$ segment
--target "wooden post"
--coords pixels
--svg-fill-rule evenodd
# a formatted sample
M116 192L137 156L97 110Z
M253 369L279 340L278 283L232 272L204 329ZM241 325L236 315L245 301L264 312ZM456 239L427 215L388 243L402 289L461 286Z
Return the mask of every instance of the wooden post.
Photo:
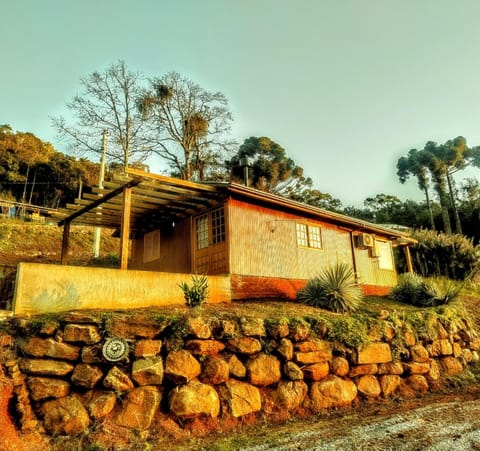
M409 273L413 273L414 272L412 262L410 250L408 245L407 244L404 248L405 258L406 256L407 269Z
M132 187L125 187L123 191L123 206L121 222L120 239L120 269L127 269L128 264L129 248L130 224L131 205L131 201Z
M62 246L61 253L61 264L63 265L67 263L68 254L69 248L69 240L70 226L70 222L65 222L63 226Z

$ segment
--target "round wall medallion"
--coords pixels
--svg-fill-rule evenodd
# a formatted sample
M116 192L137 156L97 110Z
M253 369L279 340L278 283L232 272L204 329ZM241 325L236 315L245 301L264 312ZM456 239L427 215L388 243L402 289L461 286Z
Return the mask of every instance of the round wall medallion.
M129 349L127 343L123 339L117 338L108 338L104 344L102 350L103 355L106 360L112 362L116 362L121 360L127 357Z

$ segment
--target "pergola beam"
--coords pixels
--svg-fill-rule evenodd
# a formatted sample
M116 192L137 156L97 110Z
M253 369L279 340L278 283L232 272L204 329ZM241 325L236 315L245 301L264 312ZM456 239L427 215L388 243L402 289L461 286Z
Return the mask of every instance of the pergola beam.
M120 240L120 269L127 269L128 263L128 256L130 229L130 218L132 194L132 188L126 186L123 190L123 209L121 221Z
M99 206L109 200L117 196L123 192L127 188L131 188L137 185L141 182L141 179L134 179L122 186L106 194L102 197L77 211L69 216L69 217L59 221L58 226L64 225L67 221L71 222L78 217L91 210Z

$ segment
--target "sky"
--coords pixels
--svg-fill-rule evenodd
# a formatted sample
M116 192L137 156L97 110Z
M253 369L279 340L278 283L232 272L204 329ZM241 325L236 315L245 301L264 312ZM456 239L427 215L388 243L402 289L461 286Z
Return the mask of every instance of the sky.
M68 115L66 103L81 90L80 77L102 70L118 60L124 60L129 69L139 70L151 78L175 70L210 91L221 91L227 98L234 118L232 136L240 144L249 136L267 136L282 146L290 157L312 178L317 189L341 200L344 206L361 206L366 198L382 193L394 195L402 199L422 200L422 194L413 180L402 186L396 175L396 162L412 148L422 148L429 140L441 143L460 135L465 137L469 145L480 145L480 2L476 0L86 0L0 0L0 124L9 124L16 131L31 132L61 151L65 150L51 124L51 116ZM466 177L479 177L480 170L457 174L457 183ZM152 172L160 172L161 168L151 167Z

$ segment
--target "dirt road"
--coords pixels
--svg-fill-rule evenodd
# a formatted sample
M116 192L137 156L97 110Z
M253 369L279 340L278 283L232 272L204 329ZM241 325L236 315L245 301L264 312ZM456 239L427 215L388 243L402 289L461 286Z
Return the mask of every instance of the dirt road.
M384 407L373 408L368 411L352 412L330 418L326 418L304 424L284 425L263 434L263 444L242 448L246 451L287 450L332 451L395 450L411 451L416 450L454 451L467 450L480 450L480 399L470 394L466 396L460 395L440 398L428 404L418 401L410 403L410 407L404 405L401 412L385 411Z
M420 398L371 402L364 401L357 405L345 410L331 411L320 415L285 422L280 424L268 422L262 425L258 424L220 435L210 434L202 438L180 443L171 444L170 451L359 451L457 451L480 450L480 385L472 384L466 387L454 387L451 392L432 393Z

